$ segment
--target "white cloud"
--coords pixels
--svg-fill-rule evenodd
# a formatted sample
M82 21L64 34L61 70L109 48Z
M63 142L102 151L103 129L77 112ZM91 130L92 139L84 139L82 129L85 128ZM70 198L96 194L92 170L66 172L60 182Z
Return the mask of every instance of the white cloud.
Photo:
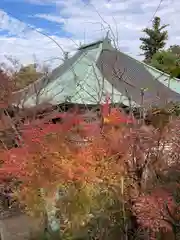
M40 61L45 61L51 63L52 63L52 59L56 58L56 62L61 62L63 54L62 55L62 50L47 38L37 34L31 34L29 33L27 38L9 37L0 37L0 44L2 49L0 55L0 60L4 60L4 55L9 55L14 56L22 62L22 63L27 64L32 62L34 57L35 57ZM66 38L60 38L54 37L55 40L62 46L64 51L70 50L74 50L74 44L70 43Z
M62 63L63 51L69 51L74 50L76 46L75 43L78 45L78 41L74 40L74 42L69 39L65 37L49 36L52 38L63 48L61 49L50 39L43 35L35 31L30 27L18 20L8 16L4 11L0 11L0 19L2 19L0 26L0 29L9 32L5 35L0 35L0 62L7 62L5 56L11 56L16 58L24 64L28 64L32 62L36 58L39 62L43 61L47 63L54 64ZM37 30L42 31L42 28Z
M50 14L37 14L34 16L41 18L43 18L50 21L60 23L64 23L65 25L66 21L65 19L58 16L54 16Z
M137 58L140 52L139 48L140 42L138 37L142 36L141 29L152 24L150 21L159 4L159 0L152 0L149 2L142 0L93 0L89 1L77 0L23 0L33 4L54 4L56 7L56 12L50 12L47 14L42 14L38 13L32 17L42 19L45 19L54 23L63 25L63 30L71 34L73 39L77 39L82 41L89 42L98 39L105 35L110 25L116 39L118 35L120 49ZM0 19L2 19L0 26L1 29L9 31L9 33L13 34L13 37L7 36L0 37L0 43L3 50L0 53L0 61L4 53L17 56L21 60L26 63L31 61L33 54L36 54L37 58L41 60L53 57L60 57L62 56L61 52L54 43L47 38L28 28L26 24L12 18L2 11L0 11ZM180 8L180 4L179 0L164 0L158 10L157 15L162 18L162 23L170 23L169 32L169 38L168 45L173 44L179 44L180 30L178 24ZM63 46L64 49L73 49L75 46L72 41L65 37L52 36Z
M112 1L101 0L97 1L93 0L88 4L83 3L85 2L74 0L57 0L56 2L58 14L48 14L48 16L39 14L36 17L47 19L53 22L62 22L64 17L64 30L74 35L72 36L83 38L84 34L87 42L88 41L104 36L109 24L116 36L116 28L118 33L120 41L119 44L121 49L125 49L135 57L138 57L139 51L139 44L140 46L139 38L142 34L141 29L147 26L150 26L152 17L159 4L159 0L152 0L147 3L143 0L110 0ZM162 18L162 23L170 23L169 32L169 44L178 43L177 37L180 35L180 31L176 22L178 21L180 8L180 2L177 0L164 0L158 10L157 14ZM121 45L122 41L127 43L125 45Z
M0 11L0 29L8 31L12 34L20 34L24 31L26 30L26 24L23 23L15 19L13 19L10 17L9 17L7 13L1 10Z

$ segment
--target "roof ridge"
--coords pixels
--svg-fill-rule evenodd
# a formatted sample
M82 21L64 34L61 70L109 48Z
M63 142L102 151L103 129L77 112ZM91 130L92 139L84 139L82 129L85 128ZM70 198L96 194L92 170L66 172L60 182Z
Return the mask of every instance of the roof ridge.
M100 39L102 40L98 40L87 44L84 44L77 49L78 50L82 50L87 48L98 44L103 43L104 39Z

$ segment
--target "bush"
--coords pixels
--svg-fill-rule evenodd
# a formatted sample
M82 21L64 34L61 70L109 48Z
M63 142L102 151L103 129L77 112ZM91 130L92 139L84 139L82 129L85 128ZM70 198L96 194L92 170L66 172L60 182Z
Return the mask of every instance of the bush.
M178 166L180 151L180 122L178 117L170 119L165 124L154 127L149 131L148 127L140 124L135 120L126 116L117 109L107 109L110 105L104 104L102 114L102 121L87 123L80 114L67 114L64 122L55 124L39 121L34 124L33 120L27 125L21 125L18 132L20 136L18 148L5 149L0 152L0 158L4 161L0 171L7 176L15 177L20 180L20 184L15 191L16 195L28 214L42 217L46 220L52 218L59 221L61 239L114 239L148 239L149 236L153 237L159 234L163 236L164 232L169 232L176 237L179 230L177 220L179 216L177 212L179 199L174 197L173 190L178 194L179 186L177 179L168 181L165 188L163 182L174 166ZM50 222L46 221L45 228L50 227ZM58 199L55 197L58 189ZM51 237L47 235L42 237Z

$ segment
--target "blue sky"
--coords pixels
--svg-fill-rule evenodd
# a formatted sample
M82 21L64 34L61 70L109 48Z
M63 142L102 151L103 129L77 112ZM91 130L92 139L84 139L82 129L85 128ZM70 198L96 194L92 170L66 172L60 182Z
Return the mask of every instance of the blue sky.
M159 4L159 0L143 1L145 0L67 0L0 0L0 62L4 61L6 55L15 57L25 64L32 62L35 56L38 61L45 61L54 57L61 58L62 52L55 44L46 37L33 30L33 28L47 34L56 40L62 46L64 50L74 51L80 43L87 43L98 39L104 36L110 26L114 34L112 37L117 42L120 49L138 59L140 52L139 47L140 43L138 38L143 35L141 31L143 27L150 26L150 21ZM180 39L180 30L178 26L180 7L180 0L164 0L158 10L157 15L161 17L163 23L169 23L169 38L167 46L171 44L178 44Z
M41 5L43 4L37 5L39 4L33 4L30 2L23 0L25 1L9 0L1 0L0 3L0 9L2 9L7 13L15 18L19 19L21 21L34 26L37 28L41 28L45 30L49 35L55 34L61 36L68 34L62 30L62 24L61 24L54 22L49 21L45 19L42 19L34 17L37 14L48 14L51 12L56 13L56 6L53 4Z

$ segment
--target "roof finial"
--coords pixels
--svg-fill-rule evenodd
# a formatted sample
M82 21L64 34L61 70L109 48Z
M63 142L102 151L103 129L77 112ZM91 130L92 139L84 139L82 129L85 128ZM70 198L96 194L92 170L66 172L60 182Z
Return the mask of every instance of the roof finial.
M67 60L68 60L69 54L69 52L64 52L64 61Z
M106 34L106 35L105 39L109 39L109 35L110 31L109 29Z

